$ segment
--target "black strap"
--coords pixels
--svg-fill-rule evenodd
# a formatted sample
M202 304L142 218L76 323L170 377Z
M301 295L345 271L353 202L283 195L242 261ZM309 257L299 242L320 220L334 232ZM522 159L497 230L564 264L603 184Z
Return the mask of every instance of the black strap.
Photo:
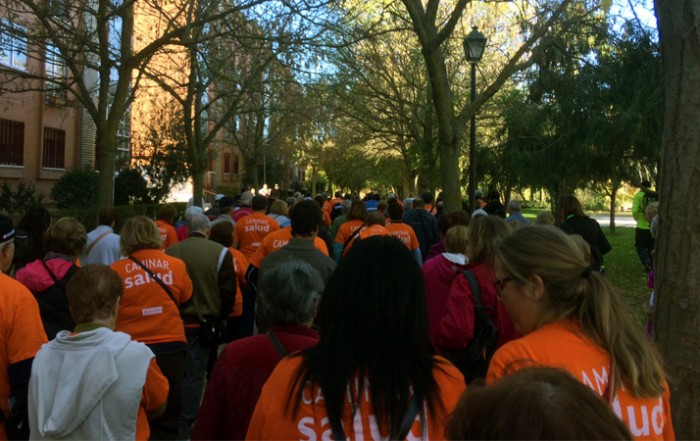
M139 265L146 273L162 287L178 308L179 308L179 304L175 297L165 283L158 277L147 267L140 261L132 256L128 256L128 258Z
M410 401L407 411L400 427L399 433L396 438L398 440L405 440L412 427L419 410L419 405L415 394ZM339 441L344 441L347 439L341 423L337 420L330 420L329 420L333 434L334 440Z
M480 287L477 279L474 273L470 269L466 269L462 271L469 284L473 295L475 300L475 306L480 307L483 305L481 292L480 291Z
M59 285L59 281L55 275L49 268L44 260L42 259L41 261L44 267L56 285Z
M288 353L284 347L279 339L273 331L268 330L267 335L270 341L276 350L280 357L280 358L284 358Z
M350 235L345 241L343 245L343 249L345 249L347 246L352 240L360 231L362 229L366 226L363 224Z

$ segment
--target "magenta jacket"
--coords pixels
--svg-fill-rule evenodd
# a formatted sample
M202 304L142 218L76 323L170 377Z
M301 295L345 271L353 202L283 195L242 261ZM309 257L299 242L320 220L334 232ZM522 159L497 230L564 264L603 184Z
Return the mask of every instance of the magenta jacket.
M456 263L447 259L444 254L440 254L425 262L421 269L423 274L426 290L426 296L429 325L431 341L435 348L435 338L437 335L439 324L445 314L448 297L451 286L455 278L460 272L466 268L466 265Z

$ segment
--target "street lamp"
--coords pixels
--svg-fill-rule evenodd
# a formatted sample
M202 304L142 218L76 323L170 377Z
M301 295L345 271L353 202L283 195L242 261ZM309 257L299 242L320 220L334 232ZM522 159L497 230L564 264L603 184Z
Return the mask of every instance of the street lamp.
M471 93L470 102L474 103L476 95L476 65L482 58L487 40L485 36L480 32L476 26L473 26L472 31L465 37L463 42L466 60L471 64ZM476 209L475 200L476 180L475 171L475 150L476 122L475 113L471 116L470 133L469 164L469 205L472 211Z

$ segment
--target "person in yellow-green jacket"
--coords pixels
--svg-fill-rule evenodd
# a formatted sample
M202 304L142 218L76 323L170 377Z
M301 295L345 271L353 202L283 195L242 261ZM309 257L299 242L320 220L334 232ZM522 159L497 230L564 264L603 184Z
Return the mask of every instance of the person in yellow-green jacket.
M649 180L643 180L640 185L640 189L635 195L633 201L632 210L633 216L636 222L635 235L635 246L637 253L644 268L644 271L648 273L652 268L653 259L652 252L655 246L655 242L650 231L650 225L645 216L645 211L648 204L658 200L658 193L652 190Z

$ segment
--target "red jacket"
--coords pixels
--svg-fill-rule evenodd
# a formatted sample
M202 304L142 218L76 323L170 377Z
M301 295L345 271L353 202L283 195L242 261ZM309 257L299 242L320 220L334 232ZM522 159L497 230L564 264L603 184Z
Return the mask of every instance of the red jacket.
M191 436L193 440L229 439L234 440L245 439L249 423L263 386L281 358L266 334L262 334L241 339L228 344L219 357L208 383ZM313 346L318 342L318 334L310 328L299 325L273 325L268 328L273 331L287 351L291 353Z
M442 253L432 259L427 260L421 268L425 282L427 307L428 317L430 329L430 337L434 346L440 322L445 314L448 298L452 284L457 275L466 268L466 265L457 264L447 259Z

